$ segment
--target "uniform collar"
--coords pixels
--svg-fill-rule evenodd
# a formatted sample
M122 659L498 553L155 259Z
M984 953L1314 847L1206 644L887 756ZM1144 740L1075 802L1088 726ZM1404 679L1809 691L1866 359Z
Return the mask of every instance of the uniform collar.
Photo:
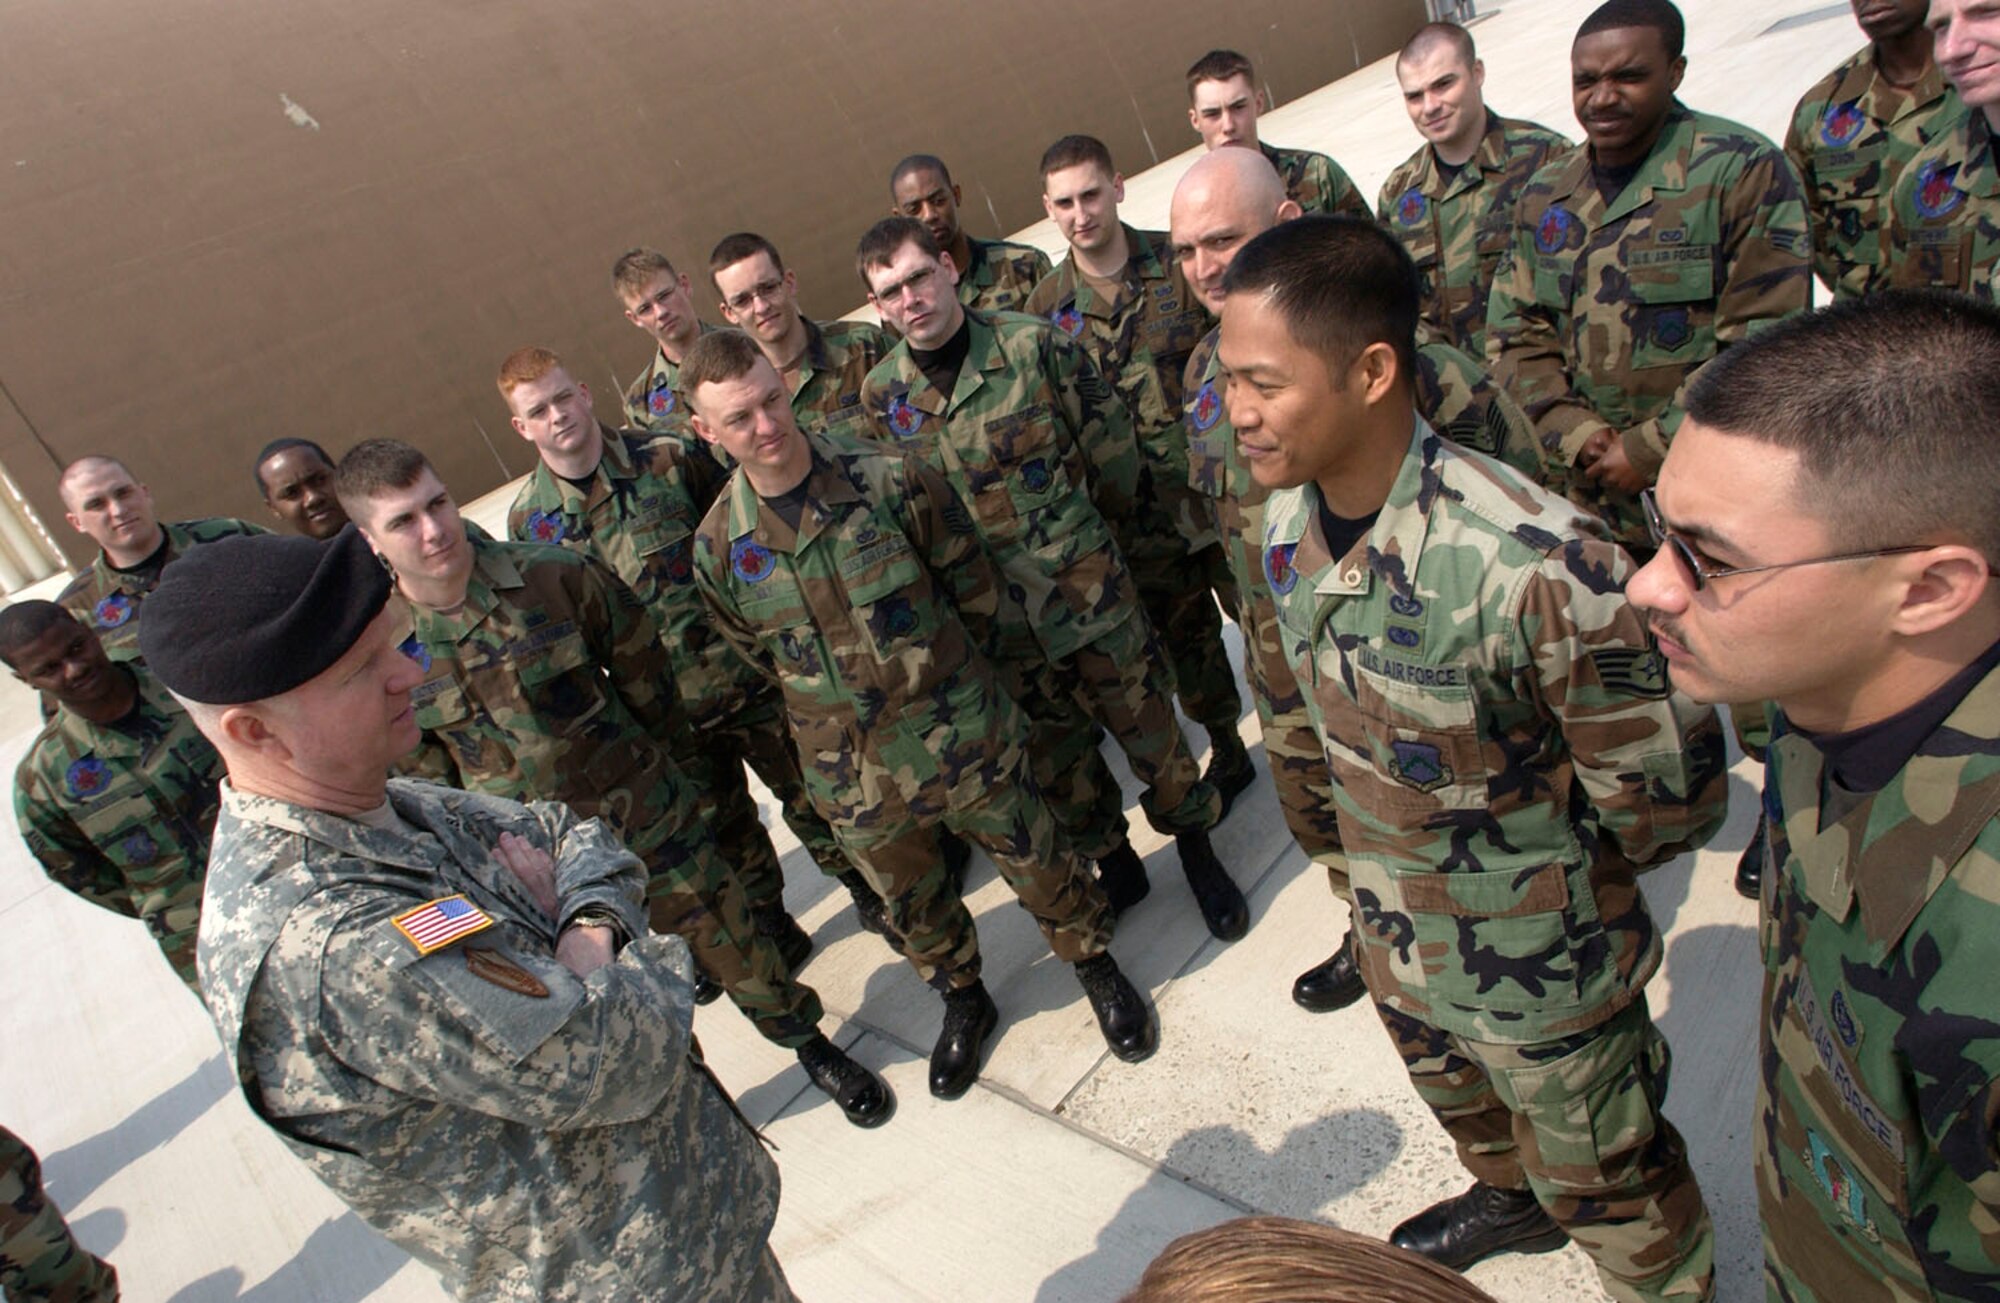
M1607 205L1595 187L1589 144L1578 145L1552 185L1552 198L1572 200L1565 207L1595 228L1633 213L1656 195L1678 193L1686 189L1697 127L1696 116L1676 100L1658 140L1624 190Z
M1139 230L1121 221L1120 226L1128 246L1128 260L1117 279L1121 290L1115 299L1105 300L1081 273L1072 251L1055 270L1058 309L1072 306L1081 314L1103 320L1115 319L1145 287L1145 283L1169 279L1172 267L1163 255L1167 246L1164 234Z
M66 706L58 705L54 719L56 731L76 754L93 751L102 755L135 760L144 754L145 747L139 740L112 726L94 723ZM174 716L183 712L162 685L149 674L136 670L131 662L114 663L114 670L122 669L132 673L138 695L138 710L142 716L171 723Z
M1893 86L1882 77L1875 48L1872 42L1844 66L1840 80L1828 97L1829 107L1857 101L1870 118L1892 121L1927 111L1947 93L1948 87L1934 59L1916 84L1906 88ZM1879 107L1882 100L1893 97L1900 101L1895 116L1885 119Z
M219 786L223 808L238 821L295 834L347 856L417 870L435 870L444 858L442 843L433 838L418 840L395 836L347 817L294 804L272 797L238 792L225 777ZM415 812L391 784L386 795L401 815Z
M814 321L802 316L801 320L807 335L807 344L802 356L798 387L801 391L814 374L834 370L838 365L822 328Z
M1508 164L1507 131L1512 124L1493 113L1489 107L1485 109L1488 127L1471 157L1448 180L1434 146L1426 142L1418 152L1418 170L1412 186L1429 199L1441 201L1482 184L1485 173L1505 173Z
M1844 921L1858 902L1863 933L1878 961L1893 949L1960 860L2000 812L2000 668L1986 674L1886 787L1859 800L1842 818L1822 828L1815 827L1822 802L1824 760L1810 742L1796 732L1782 730L1771 745L1782 749L1781 788L1785 838L1799 858L1805 894L1837 921Z
M740 470L731 478L725 531L732 542L749 536L775 551L794 553L804 550L839 513L834 508L863 500L860 493L846 475L826 456L820 445L807 435L814 459L804 483L806 494L796 529L768 506Z
M458 610L448 615L413 603L411 607L417 638L426 643L457 642L484 622L499 605L499 592L521 588L525 582L510 552L511 544L468 538L473 550L474 563L469 577L465 600Z
M1400 596L1414 596L1414 559L1420 555L1427 535L1430 511L1442 490L1439 463L1443 456L1442 440L1421 416L1414 415L1409 447L1397 476L1370 532L1343 557L1331 557L1318 521L1321 498L1316 484L1308 483L1301 488L1302 509L1272 529L1270 544L1294 546L1293 565L1301 575L1316 574L1315 593L1321 596L1352 597L1366 596L1378 575Z
M907 339L900 341L889 357L894 361L897 375L906 387L905 400L910 406L929 415L943 417L966 402L985 385L984 373L1007 370L1007 361L988 318L979 312L965 308L969 332L967 356L960 369L953 393L947 396L936 389L916 362Z

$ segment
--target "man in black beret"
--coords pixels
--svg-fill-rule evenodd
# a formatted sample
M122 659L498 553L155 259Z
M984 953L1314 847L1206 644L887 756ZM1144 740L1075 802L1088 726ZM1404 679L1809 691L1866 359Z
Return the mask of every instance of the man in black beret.
M351 527L326 544L296 535L229 539L189 552L149 598L142 652L221 754L226 767L197 956L204 993L250 1105L355 1211L442 1275L461 1298L582 1297L791 1300L768 1240L779 1192L775 1167L694 1050L689 952L679 937L646 935L643 865L600 825L549 802L525 805L385 775L419 739L409 695L424 671L399 649L409 620L364 540Z

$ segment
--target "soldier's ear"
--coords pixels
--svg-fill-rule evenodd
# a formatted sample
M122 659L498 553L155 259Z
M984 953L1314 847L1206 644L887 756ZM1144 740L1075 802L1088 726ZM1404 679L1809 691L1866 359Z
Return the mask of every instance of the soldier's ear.
M1677 92L1682 83L1687 64L1685 55L1676 58L1670 68L1670 90Z
M1303 210L1299 204L1288 197L1280 203L1276 211L1276 220L1279 224L1303 216Z
M698 411L690 405L690 426L703 441L715 446L718 440Z
M257 703L222 707L215 720L217 730L225 740L240 750L288 758L290 751L271 729Z
M1891 558L1897 582L1904 585L1901 599L1890 620L1890 632L1904 638L1920 637L1942 631L1972 613L1990 593L1992 574L1984 555L1968 544L1942 544L1921 552Z
M1378 340L1365 347L1349 369L1348 383L1361 385L1363 399L1372 406L1388 399L1395 393L1402 369L1395 350L1388 342Z

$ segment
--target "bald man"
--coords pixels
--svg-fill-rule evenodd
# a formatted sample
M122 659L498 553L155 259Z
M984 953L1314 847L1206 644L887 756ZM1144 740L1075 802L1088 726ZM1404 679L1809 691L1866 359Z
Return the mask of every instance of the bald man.
M165 566L194 546L228 536L266 533L261 527L233 518L207 518L164 524L158 521L151 492L117 458L91 454L69 463L57 481L68 524L97 544L100 552L58 596L58 603L95 631L111 661L138 659L138 613L141 602L155 587Z

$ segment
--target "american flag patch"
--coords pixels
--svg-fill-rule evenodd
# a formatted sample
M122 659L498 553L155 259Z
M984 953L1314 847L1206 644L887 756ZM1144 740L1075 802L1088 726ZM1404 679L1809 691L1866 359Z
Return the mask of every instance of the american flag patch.
M495 920L460 894L438 899L395 917L393 923L421 954L426 955L466 936L474 934L492 926Z

